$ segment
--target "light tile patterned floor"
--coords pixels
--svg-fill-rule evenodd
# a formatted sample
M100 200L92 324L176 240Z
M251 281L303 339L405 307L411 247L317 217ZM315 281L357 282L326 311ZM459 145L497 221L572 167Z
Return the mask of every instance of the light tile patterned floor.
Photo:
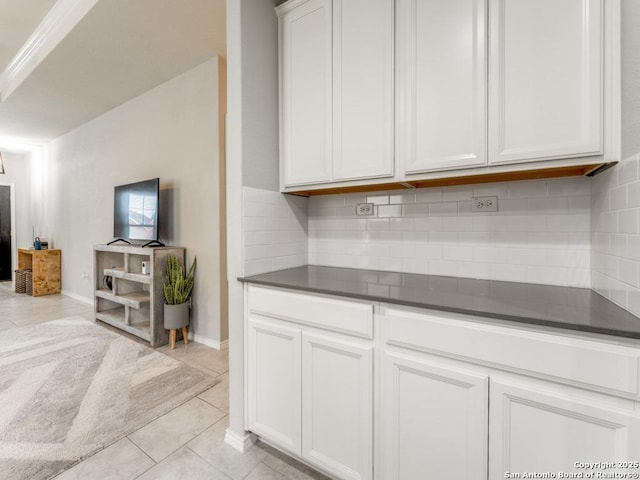
M217 377L221 381L215 386L57 476L56 480L272 480L326 480L325 476L260 442L242 454L224 443L224 436L228 423L228 363L227 350L219 351L194 342L185 345L180 341L173 351L166 345L157 350ZM93 320L93 307L64 295L54 295L36 298L12 293L10 283L0 283L0 330L76 315Z

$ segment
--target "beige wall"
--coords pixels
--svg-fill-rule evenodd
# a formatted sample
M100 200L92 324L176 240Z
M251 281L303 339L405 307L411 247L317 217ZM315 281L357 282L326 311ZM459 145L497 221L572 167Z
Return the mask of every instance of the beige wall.
M226 297L222 283L224 250L221 241L222 186L219 103L219 61L215 58L129 101L48 144L45 148L44 204L43 216L55 246L63 250L63 291L88 299L92 298L92 282L82 277L87 272L92 279L92 245L109 242L113 237L113 186L159 177L161 193L161 240L166 244L186 247L188 264L197 256L198 266L191 323L195 339L215 346L226 339Z

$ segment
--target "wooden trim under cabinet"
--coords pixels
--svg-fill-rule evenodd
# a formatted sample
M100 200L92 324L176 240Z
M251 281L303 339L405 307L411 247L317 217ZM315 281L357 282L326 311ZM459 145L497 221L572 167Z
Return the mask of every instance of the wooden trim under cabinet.
M610 162L608 163L596 163L592 164L551 168L499 172L462 176L416 180L409 180L402 182L381 183L364 185L338 186L308 190L289 191L283 192L301 196L307 196L378 191L462 185L501 182L568 177L583 176L593 176L613 166L619 162Z

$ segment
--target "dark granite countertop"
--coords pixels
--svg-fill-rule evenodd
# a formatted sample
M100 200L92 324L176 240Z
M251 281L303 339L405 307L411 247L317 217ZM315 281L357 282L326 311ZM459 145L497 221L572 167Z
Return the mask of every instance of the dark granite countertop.
M441 276L317 266L305 266L241 278L241 282L376 301L491 318L527 324L540 325L573 330L640 339L640 319L589 289Z

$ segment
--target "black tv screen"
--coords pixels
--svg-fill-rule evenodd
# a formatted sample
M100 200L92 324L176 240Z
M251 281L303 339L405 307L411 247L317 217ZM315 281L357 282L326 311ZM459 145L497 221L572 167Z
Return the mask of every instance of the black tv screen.
M115 187L114 198L114 237L120 239L158 241L158 217L159 195L159 178L139 182Z

